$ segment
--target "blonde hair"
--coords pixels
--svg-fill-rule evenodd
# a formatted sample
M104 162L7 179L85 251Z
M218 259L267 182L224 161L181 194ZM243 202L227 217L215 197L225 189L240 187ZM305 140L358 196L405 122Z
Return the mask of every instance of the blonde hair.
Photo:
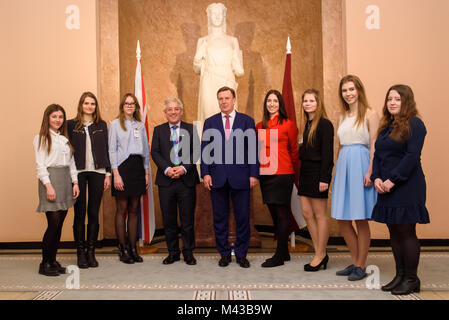
M307 138L307 145L313 146L315 140L316 132L320 119L323 118L327 119L327 114L324 105L320 96L320 92L316 89L306 89L303 94L301 100L303 104L304 98L306 94L311 94L315 97L317 104L317 108L313 119L311 125ZM302 131L304 131L304 128L309 117L308 113L302 108ZM302 142L305 143L305 141Z
M350 108L348 104L344 99L342 95L342 85L348 82L352 82L357 90L358 96L358 105L357 118L355 122L355 127L358 128L363 125L365 120L366 110L371 108L368 103L366 96L365 89L362 82L357 76L353 75L347 75L341 79L339 87L339 95L343 113L344 116L346 116L346 113Z

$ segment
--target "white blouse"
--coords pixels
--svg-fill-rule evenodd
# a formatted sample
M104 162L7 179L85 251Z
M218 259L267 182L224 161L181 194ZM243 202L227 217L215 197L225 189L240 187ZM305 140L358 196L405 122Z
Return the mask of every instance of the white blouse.
M68 143L68 139L62 135L49 129L52 143L50 153L47 153L47 148L45 144L38 149L39 141L39 135L36 135L33 142L35 153L37 172L37 177L44 185L50 182L49 174L47 168L50 167L65 167L69 165L72 182L77 182L77 171L73 155L71 153Z
M370 143L370 137L369 132L365 118L363 125L362 125L357 128L355 126L356 116L350 117L346 116L346 117L340 119L339 128L338 126L337 134L340 144L343 145L361 144L366 145L369 149Z

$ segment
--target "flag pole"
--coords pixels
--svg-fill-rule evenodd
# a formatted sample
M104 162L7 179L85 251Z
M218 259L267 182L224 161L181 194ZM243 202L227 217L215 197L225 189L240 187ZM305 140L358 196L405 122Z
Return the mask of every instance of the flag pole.
M302 213L299 199L297 194L298 192L297 186L298 182L295 177L292 191L290 209L291 215L290 215L292 226L292 231L290 237L289 251L294 252L310 252L310 247L305 244L296 244L296 240L295 231L305 227L307 225ZM295 123L297 127L296 118L296 114L293 93L291 77L291 57L292 49L290 37L288 37L286 47L286 59L283 84L282 87L282 94L289 119ZM299 169L295 167L295 171Z
M290 234L291 245L292 251L295 251L296 241L295 231L292 231L291 236ZM286 53L287 55L292 53L291 50L291 43L289 35L287 39L286 49Z
M151 243L155 229L154 206L151 167L149 167L149 175L150 185L146 195L141 196L140 203L140 210L139 214L140 226L139 253L141 254L156 253L158 250L157 246L145 245L144 240L148 243ZM148 109L146 103L145 92L141 64L141 55L140 40L137 41L136 55L137 63L135 79L135 95L139 102L142 116L142 120L145 126L147 137L149 137L148 132L148 124L147 117Z

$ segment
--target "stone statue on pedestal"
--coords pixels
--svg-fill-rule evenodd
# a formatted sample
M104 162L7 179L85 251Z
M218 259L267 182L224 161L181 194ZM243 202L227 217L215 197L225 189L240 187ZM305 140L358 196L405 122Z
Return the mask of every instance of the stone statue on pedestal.
M205 119L219 112L220 112L217 101L217 90L224 86L232 87L236 92L237 84L234 78L244 75L242 52L239 48L239 44L237 38L230 36L226 34L226 7L220 3L212 3L206 9L208 20L208 35L198 39L197 48L193 63L193 68L196 73L200 74L199 97L198 102L198 114L197 119L202 126Z

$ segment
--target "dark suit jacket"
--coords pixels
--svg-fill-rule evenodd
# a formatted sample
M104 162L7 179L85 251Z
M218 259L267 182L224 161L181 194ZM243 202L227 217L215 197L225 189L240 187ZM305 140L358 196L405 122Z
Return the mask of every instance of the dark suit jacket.
M212 188L220 188L228 181L231 187L235 189L250 189L249 177L259 178L259 164L257 150L257 139L254 120L246 114L237 112L232 127L232 135L237 134L239 128L248 134L242 139L242 143L237 142L239 139L233 136L227 141L226 141L221 112L205 120L201 146L201 154L202 158L201 167L201 176L211 175L212 179ZM207 159L210 154L214 159L217 150L207 148L205 154L202 153L208 145L213 144L218 148L220 143L214 143L221 139L221 146L222 157L221 162L213 161L211 164L211 159ZM220 132L220 136L212 136L209 141L208 134L205 135L207 129L216 129L216 133ZM228 158L232 149L232 162L226 161L226 153L228 153ZM226 144L228 144L228 151L226 152Z
M197 170L196 162L199 158L199 148L200 144L198 135L192 124L186 123L181 121L179 143L180 147L178 155L181 161L180 165L184 166L187 171L188 172L180 177L186 186L193 187L200 182ZM151 149L151 157L158 167L155 184L161 186L169 186L174 180L164 174L167 167L175 167L170 158L170 153L173 147L173 143L171 140L171 130L168 122L165 123L154 128ZM183 157L183 153L187 152L190 154ZM195 145L197 150L193 150Z

